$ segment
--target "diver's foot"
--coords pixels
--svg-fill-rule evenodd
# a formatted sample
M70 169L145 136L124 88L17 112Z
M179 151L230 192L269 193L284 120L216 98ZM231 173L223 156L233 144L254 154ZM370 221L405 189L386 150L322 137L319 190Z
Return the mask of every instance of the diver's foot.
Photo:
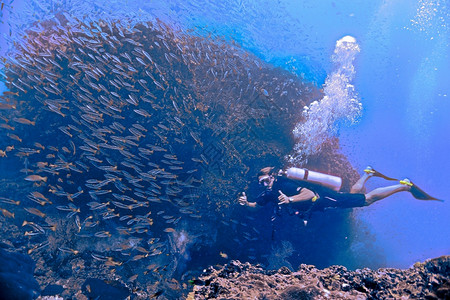
M389 177L375 170L370 166L367 166L363 171L371 177L373 176L382 178L386 180L398 181L397 180L397 179Z
M443 200L436 198L430 195L421 189L407 178L400 180L400 184L402 184L410 188L407 190L412 194L414 198L421 200L434 200L443 202Z
M408 178L404 178L404 179L399 181L399 183L407 187L408 187L407 191L411 191L411 189L413 185L413 184Z

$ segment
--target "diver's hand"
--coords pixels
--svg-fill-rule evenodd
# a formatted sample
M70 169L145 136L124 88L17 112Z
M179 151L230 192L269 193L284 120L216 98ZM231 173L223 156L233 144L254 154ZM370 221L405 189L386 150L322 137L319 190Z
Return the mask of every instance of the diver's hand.
M287 175L287 171L280 169L278 172L278 176L286 176Z
M245 192L243 192L241 196L238 199L239 204L242 205L248 206L247 195L246 197Z
M278 197L279 203L277 204L288 204L290 203L289 198L289 197L282 193L280 189L279 191L280 195Z

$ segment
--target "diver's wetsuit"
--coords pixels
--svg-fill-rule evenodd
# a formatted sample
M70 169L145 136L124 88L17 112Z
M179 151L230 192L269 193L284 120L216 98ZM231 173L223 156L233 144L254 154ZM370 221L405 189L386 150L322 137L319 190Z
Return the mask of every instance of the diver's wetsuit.
M306 201L296 202L289 205L290 209L299 212L306 212L318 210L322 210L326 208L348 208L365 206L366 199L364 194L358 193L349 193L337 192L329 188L316 184L304 181L292 180L281 176L277 176L270 190L266 190L259 195L255 200L258 205L263 206L270 204L276 208L278 205L278 201L279 191L289 197L299 194L302 188L306 188L319 195L319 199L313 203L311 200Z

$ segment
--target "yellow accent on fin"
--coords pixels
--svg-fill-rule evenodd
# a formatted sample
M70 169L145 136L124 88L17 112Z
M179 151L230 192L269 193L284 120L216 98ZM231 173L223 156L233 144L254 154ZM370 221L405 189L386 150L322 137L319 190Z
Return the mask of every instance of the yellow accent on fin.
M399 183L404 185L413 186L413 184L411 182L403 180L400 180Z

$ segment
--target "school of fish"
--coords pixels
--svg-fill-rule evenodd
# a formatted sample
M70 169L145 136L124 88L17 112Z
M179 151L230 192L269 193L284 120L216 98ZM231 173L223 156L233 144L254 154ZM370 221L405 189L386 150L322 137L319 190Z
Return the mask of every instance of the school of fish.
M0 159L9 165L20 167L9 170L4 182L0 199L1 215L22 227L28 254L33 255L51 251L73 256L87 254L94 263L113 269L129 265L137 270L128 281L133 282L148 276L167 283L176 268L171 257L177 253L170 245L168 237L182 228L207 236L213 226L236 227L239 222L229 218L237 192L247 185L248 176L264 163L287 154L290 150L289 128L301 118L301 109L315 94L315 89L280 70L273 69L237 46L218 37L202 36L176 30L162 22L129 22L124 20L81 21L63 12L52 20L39 23L23 32L23 41L16 44L17 51L3 58L4 78L9 90L0 95ZM242 245L241 238L251 242L258 238L259 229L248 227L234 237L235 244ZM217 257L228 258L230 252L218 251ZM181 284L172 278L169 283L173 287Z

